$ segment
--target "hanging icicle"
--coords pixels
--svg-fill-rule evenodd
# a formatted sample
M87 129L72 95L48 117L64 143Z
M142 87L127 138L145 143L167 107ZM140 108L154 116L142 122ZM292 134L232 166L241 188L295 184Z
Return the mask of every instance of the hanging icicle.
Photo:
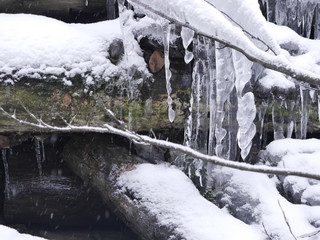
M168 110L168 117L170 122L173 122L175 118L175 111L173 110L172 103L171 92L172 94L171 82L170 82L172 74L170 68L170 63L169 54L170 44L171 28L171 24L167 24L164 28L164 36L163 41L164 49L165 69L166 86L167 92L168 98L167 96Z
M234 50L233 51L233 59L235 71L236 78L235 85L237 93L238 98L238 102L237 121L239 126L237 135L238 145L241 150L241 156L244 160L248 155L250 151L252 144L252 140L255 135L256 131L256 127L253 122L256 116L256 108L255 104L254 95L252 92L245 92L244 90L247 84L249 84L252 74L252 70L251 70L253 63L249 60L242 54Z
M228 111L226 111L227 100L230 98L230 95L234 87L234 69L232 63L232 53L231 49L224 47L221 43L216 43L216 101L215 136L216 140L215 153L217 156L222 157L229 159L230 157L230 147L228 142L232 140L227 136L231 130L224 127L231 126L228 124L223 124L225 120L225 115L229 116L228 115ZM226 120L229 121L228 117Z
M184 60L186 64L189 64L192 60L194 57L193 52L189 51L188 48L192 41L194 36L194 31L188 28L182 26L181 35L183 46L185 50Z
M6 149L2 149L2 159L4 168L5 182L5 187L4 191L5 195L9 200L10 198L10 192L9 185L10 187L9 173L9 169L7 157L7 151Z
M39 176L42 176L42 160L41 149L41 145L40 140L36 137L34 137L35 150L36 158L39 174Z

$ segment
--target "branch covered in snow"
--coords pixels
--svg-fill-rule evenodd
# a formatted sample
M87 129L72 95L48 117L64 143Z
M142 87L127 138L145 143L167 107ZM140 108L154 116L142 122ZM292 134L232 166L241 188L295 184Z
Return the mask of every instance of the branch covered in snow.
M203 36L224 44L229 47L238 51L245 55L251 61L256 62L267 68L289 75L301 83L305 83L313 85L319 85L320 81L320 77L316 74L310 71L301 68L292 63L282 54L276 56L258 48L246 35L239 26L234 26L233 21L231 21L219 10L212 6L212 0L209 3L203 0L190 1L188 0L168 0L160 3L163 7L159 7L159 0L129 0L132 4L144 9L165 19L172 23L188 28ZM250 14L250 19L254 21L254 20Z
M259 173L280 175L289 176L289 175L303 177L313 179L320 180L320 174L313 173L295 170L293 169L286 169L274 167L251 165L246 163L242 163L228 160L215 156L210 156L194 150L189 147L179 144L163 140L155 139L148 136L138 134L134 132L127 129L119 129L105 123L103 127L85 126L74 126L68 123L68 126L64 127L53 126L49 124L45 123L41 120L37 118L37 123L33 123L28 121L17 118L15 114L11 115L7 111L0 107L0 111L6 116L16 121L21 124L24 124L41 129L56 131L61 132L87 132L108 133L118 135L126 138L135 142L143 143L157 146L162 147L168 149L180 151L182 153L201 160L212 163L217 165L240 170ZM31 113L32 119L35 116Z

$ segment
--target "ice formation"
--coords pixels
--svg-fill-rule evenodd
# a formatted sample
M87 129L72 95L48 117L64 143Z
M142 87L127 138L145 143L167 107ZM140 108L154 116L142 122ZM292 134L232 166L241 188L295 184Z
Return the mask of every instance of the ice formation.
M10 182L9 177L9 169L7 155L7 149L2 149L2 159L4 167L5 182L5 186L4 193L5 193L7 198L10 198L10 194L9 185Z
M165 69L166 86L167 92L168 98L167 96L168 108L168 117L170 122L173 122L175 118L175 111L173 110L172 103L171 93L172 91L171 82L170 82L172 74L170 68L169 52L170 46L171 27L173 27L169 24L166 24L164 27L164 34L163 41L164 49Z
M262 5L265 9L267 19L271 22L275 22L279 25L284 25L289 27L294 30L302 36L309 38L320 39L320 14L320 9L319 2L315 0L311 0L307 1L303 0L261 0Z
M266 113L271 113L275 139L279 139L294 136L300 138L306 138L307 125L309 116L309 106L312 101L317 100L317 95L310 90L308 85L300 87L299 99L286 99L276 96L271 99L259 102L260 106L256 107L256 97L253 92L253 86L260 84L266 91L277 89L286 93L293 92L299 88L293 83L294 79L280 73L259 66L248 59L245 54L282 66L292 67L302 73L313 72L315 77L320 72L319 63L319 44L315 42L309 42L285 29L271 25L263 18L257 1L251 0L220 1L216 0L196 1L179 0L175 1L168 1L159 9L159 2L155 0L130 0L139 7L148 6L146 12L161 19L165 16L171 23L182 24L182 29L180 35L185 52L185 62L190 63L193 59L192 88L190 99L190 114L186 122L185 135L185 144L199 151L233 160L239 160L238 148L242 159L246 161L253 145L258 149L265 146L265 133ZM205 185L204 172L210 173L210 165L197 160L186 157L185 161L189 174L198 176L200 185ZM267 4L268 10L272 7L283 8L279 1L274 2L276 6L271 6L272 1L264 0L261 4ZM223 42L234 45L246 51L241 53L226 47ZM197 34L201 33L224 41L216 42L210 39ZM278 14L277 19L284 19L284 15L277 10ZM168 71L170 62L166 56L166 68ZM168 39L164 42L166 54L168 45ZM193 54L189 51L193 41ZM287 112L289 117L283 116L283 111ZM169 74L166 70L167 87ZM168 97L169 109L171 102ZM287 9L293 6L288 4ZM268 12L271 18L272 12Z
M39 173L40 176L42 176L42 164L45 160L45 155L44 140L39 137L34 137L34 143L36 159Z

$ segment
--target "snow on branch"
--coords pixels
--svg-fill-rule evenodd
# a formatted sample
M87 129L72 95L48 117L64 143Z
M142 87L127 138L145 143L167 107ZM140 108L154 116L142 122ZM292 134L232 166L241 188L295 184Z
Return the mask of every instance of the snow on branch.
M224 14L212 5L213 0L209 2L202 0L196 0L192 1L188 0L165 0L165 2L156 0L129 0L130 3L140 8L142 8L167 20L172 23L189 28L196 32L198 34L224 44L229 47L238 51L245 55L251 61L256 62L267 68L283 73L290 76L299 82L313 85L319 85L320 81L320 77L316 74L310 71L304 69L292 63L282 54L276 56L260 49L250 40L238 25L235 26ZM262 38L261 33L256 36ZM243 18L246 18L245 11ZM162 7L158 7L160 3Z
M186 146L168 141L156 139L149 137L150 136L141 135L127 129L121 129L114 127L109 124L104 124L103 127L85 126L75 126L70 123L68 123L66 127L53 126L49 124L45 123L41 120L37 119L37 123L33 123L28 121L17 118L15 114L12 115L10 114L0 106L0 111L6 116L18 122L18 123L28 125L36 128L55 131L62 132L87 132L108 133L118 135L126 138L135 142L143 143L161 147L168 149L180 151L182 153L201 160L212 163L217 165L240 170L259 173L280 175L289 176L289 175L303 177L318 180L320 180L320 174L313 173L291 169L286 169L274 167L251 165L246 163L242 163L228 160L215 156L211 156L201 153ZM27 111L33 119L34 115L28 111Z

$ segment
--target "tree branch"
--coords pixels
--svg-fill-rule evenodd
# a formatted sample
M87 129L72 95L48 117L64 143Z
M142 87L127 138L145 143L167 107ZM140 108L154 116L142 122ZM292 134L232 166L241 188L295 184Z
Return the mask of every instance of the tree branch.
M204 154L192 149L189 147L163 140L155 139L148 136L138 134L132 131L120 129L114 127L105 123L103 127L77 126L70 125L66 127L62 127L52 126L48 124L42 122L38 124L19 119L14 115L10 114L1 107L0 106L0 111L5 115L21 124L24 124L41 129L56 131L61 132L88 132L109 133L121 136L129 139L135 142L144 143L161 147L168 149L179 151L184 154L188 155L195 158L221 166L246 171L259 173L280 175L289 176L289 175L303 177L313 179L320 180L320 174L318 174L307 172L299 171L291 169L286 169L273 167L252 165L245 163L241 163L233 161L223 159L219 157L215 156L211 156Z

